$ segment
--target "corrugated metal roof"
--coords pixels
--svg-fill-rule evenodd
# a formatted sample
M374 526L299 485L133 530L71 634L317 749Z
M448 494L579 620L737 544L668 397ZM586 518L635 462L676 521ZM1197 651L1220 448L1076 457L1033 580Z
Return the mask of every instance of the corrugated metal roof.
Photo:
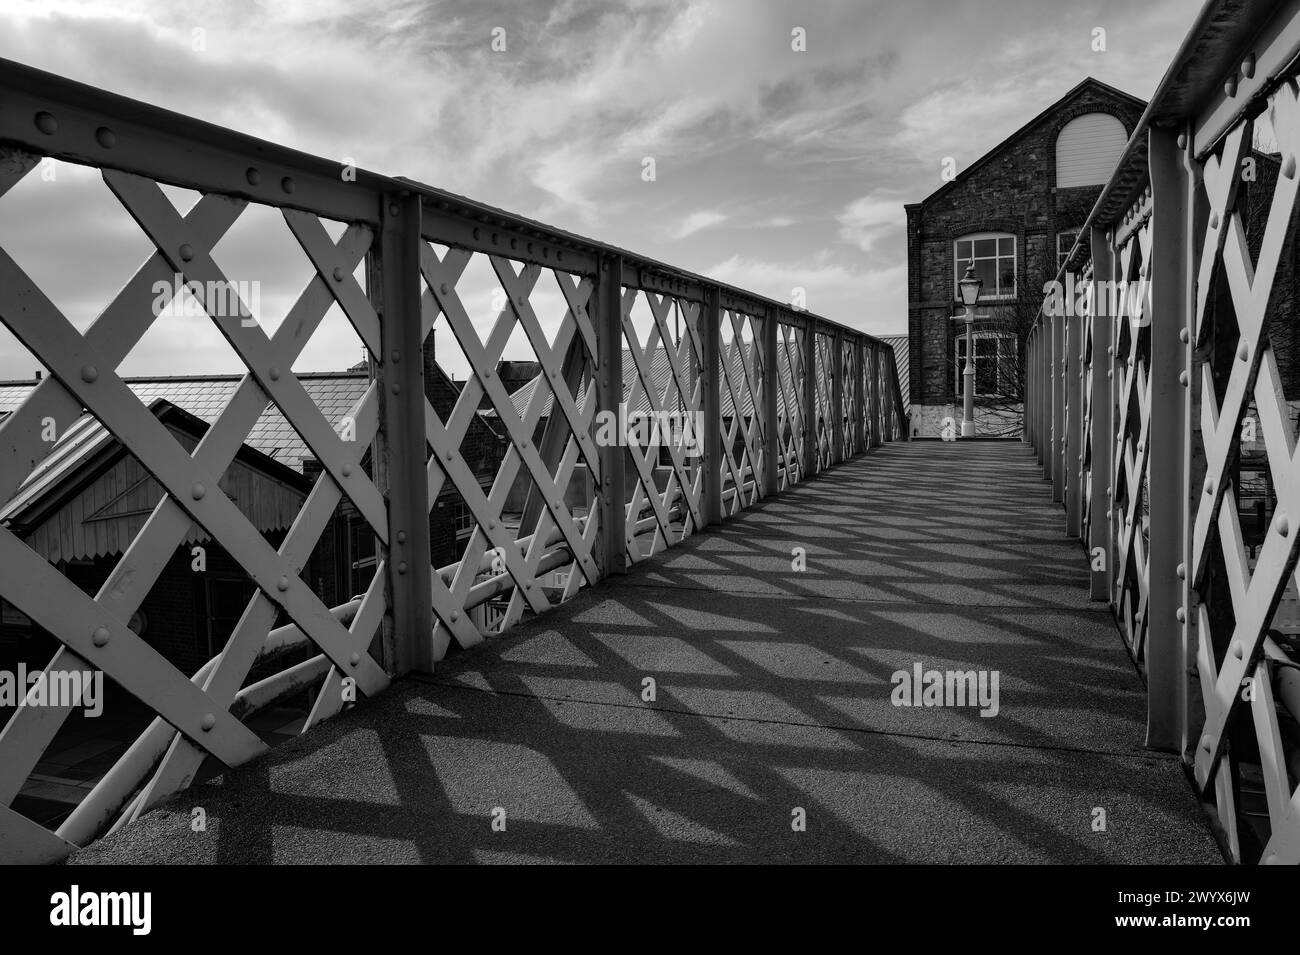
M677 390L667 350L660 345L648 357L650 367L651 387L660 398L668 391L671 401L676 401ZM742 416L751 415L753 410L752 396L746 383L741 349L728 347L731 375L730 379L740 401ZM517 414L522 417L541 380L540 374L510 395ZM638 365L630 350L622 352L623 379L625 390L639 379ZM652 409L644 388L639 388L636 406L628 409L629 414L647 413ZM733 416L733 404L729 390L724 385L722 399L722 415L729 417ZM543 419L550 416L554 399L553 393L547 388L541 415ZM585 388L580 389L574 400L580 405ZM746 355L753 346L752 342L742 344ZM483 413L490 416L496 416L495 408ZM789 387L788 371L784 376Z
M6 521L23 512L26 507L79 468L96 453L114 441L113 436L91 415L83 415L67 430L48 456L30 473L7 505L0 509L0 521Z
M149 404L156 399L164 399L210 424L215 422L239 384L241 376L224 376L133 378L124 380L144 403ZM367 390L368 380L366 371L299 373L297 377L331 426L336 428ZM311 452L274 403L270 403L259 418L245 444L296 470L302 470L302 458L311 456ZM0 415L14 411L35 388L35 382L17 383L0 383ZM77 425L90 416L84 416L64 436L65 441L77 431Z
M902 401L905 414L910 413L910 370L909 337L905 335L878 335L879 340L890 345L894 349L895 360L901 393Z
M894 351L905 413L910 412L908 335L895 336L876 336L880 341L889 345ZM745 383L740 349L730 349L731 381L735 385L743 417L753 413L752 395ZM650 356L652 387L661 396L668 387L671 371L667 352L661 345ZM511 396L516 412L522 417L541 380L539 375L524 385ZM625 349L622 354L623 378L626 387L638 377L637 365L630 351ZM651 409L644 390L640 390L640 399L635 408L629 408L629 414L644 413ZM722 397L722 414L726 417L733 416L730 390L724 387ZM549 417L552 408L553 395L548 388L541 413L542 418ZM790 393L794 393L788 369L783 361L781 365L784 388ZM754 346L752 342L744 343L745 355ZM581 405L582 390L574 399ZM495 415L494 409L484 414ZM676 395L675 386L671 394Z

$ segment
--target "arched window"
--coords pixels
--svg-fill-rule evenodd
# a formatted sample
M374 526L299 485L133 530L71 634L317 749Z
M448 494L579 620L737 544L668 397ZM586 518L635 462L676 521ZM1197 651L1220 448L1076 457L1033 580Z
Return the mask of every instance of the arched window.
M968 235L957 239L954 244L955 271L954 276L954 298L957 297L957 283L962 278L969 264L974 263L976 277L983 281L980 296L982 300L1010 299L1016 296L1016 237L1006 233L987 232Z
M1125 147L1127 137L1123 124L1114 116L1103 113L1090 113L1075 118L1064 126L1056 140L1056 187L1094 186L1106 183L1116 167Z

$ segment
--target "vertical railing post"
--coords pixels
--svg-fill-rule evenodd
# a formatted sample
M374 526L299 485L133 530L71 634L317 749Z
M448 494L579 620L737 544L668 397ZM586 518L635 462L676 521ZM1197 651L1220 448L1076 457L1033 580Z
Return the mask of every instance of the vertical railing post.
M707 286L704 290L704 299L701 310L700 327L702 371L701 386L703 392L702 409L704 420L704 472L702 484L702 518L708 527L722 522L722 455L731 451L722 447L724 437L721 426L721 405L720 336L721 315L720 292L717 287ZM736 494L741 495L744 489L736 487Z
M383 195L378 253L368 259L367 286L380 319L381 348L374 367L380 394L380 423L373 449L373 470L376 483L387 504L388 544L379 549L385 567L388 598L381 639L385 669L394 676L412 672L432 672L434 664L431 559L426 467L428 459L425 428L420 273L421 199L408 195Z
M763 376L761 381L763 462L762 486L764 496L775 495L780 487L778 476L779 450L782 442L780 430L778 397L780 388L777 336L779 317L778 309L774 306L767 306L762 327L762 368Z
M1032 326L1023 346L1025 350L1023 391L1024 399L1022 403L1022 441L1032 446L1031 412L1033 379L1032 354L1033 331Z
M1032 404L1032 410L1030 416L1032 435L1032 444L1036 459L1040 460L1039 453L1041 446L1041 431L1040 426L1041 404L1041 370L1039 358L1041 349L1042 335L1041 321L1035 320L1032 341L1032 353L1030 359L1030 365L1033 381L1030 393Z
M853 411L854 425L853 450L855 454L860 454L866 449L865 436L865 397L863 393L863 375L865 352L864 339L860 336L856 336L854 342L854 369L855 379L853 392L854 396L854 407Z
M897 433L898 423L897 419L898 409L895 399L898 378L895 363L895 355L891 347L885 346L881 349L882 371L882 398L884 413L883 441L893 441Z
M1052 370L1052 406L1050 456L1051 462L1050 471L1052 482L1052 501L1057 503L1064 502L1064 488L1063 450L1065 437L1065 371L1064 366L1065 344L1064 316L1051 316L1052 340L1051 366Z
M1067 534L1077 538L1081 532L1082 498L1081 480L1083 461L1082 424L1081 351L1083 316L1067 316L1063 319L1065 338L1065 371L1064 382L1066 418L1064 431L1065 437L1062 445Z
M1091 569L1090 596L1096 600L1110 600L1114 559L1111 479L1114 444L1112 413L1113 354L1111 302L1114 297L1109 294L1114 275L1110 244L1102 227L1091 228L1090 241L1094 285L1090 318L1092 339L1091 384L1091 505L1087 544ZM1093 557L1100 548L1104 558L1099 564Z
M1037 344L1035 358L1037 389L1036 409L1035 416L1036 420L1035 427L1037 438L1035 450L1037 463L1044 468L1044 478L1051 477L1046 470L1045 448L1048 438L1046 427L1047 416L1050 409L1049 396L1049 370L1046 357L1049 350L1050 336L1050 328L1046 320L1040 315L1037 322Z
M623 418L619 413L624 393L622 376L623 306L622 272L623 262L621 255L607 255L600 259L594 289L595 319L593 324L597 334L598 366L595 370L596 411L612 414L621 425L614 445L598 447L601 475L601 547L602 571L605 576L626 574L627 567L626 509L627 505L625 474L627 436L621 431Z
M831 433L832 459L833 463L840 463L844 458L845 433L844 422L844 369L842 332L836 329L832 341L832 368L830 372L832 380L832 407L830 411L833 425Z
M817 419L818 414L816 397L817 381L816 370L817 336L816 321L810 316L805 316L805 330L803 356L804 367L803 398L806 410L804 421L805 429L804 442L805 458L804 467L806 477L812 477L817 473L820 459Z
M873 341L870 347L870 373L868 377L870 414L870 446L874 448L880 445L883 441L881 418L880 371L883 349L880 343Z
M1148 747L1182 753L1185 741L1188 584L1177 572L1188 565L1190 432L1189 383L1190 345L1180 340L1183 330L1191 328L1193 268L1191 262L1189 180L1177 131L1153 126L1149 135L1149 166L1152 188L1151 261L1146 262L1151 290L1151 365L1149 379L1150 409L1148 463L1150 538L1146 660L1148 688Z

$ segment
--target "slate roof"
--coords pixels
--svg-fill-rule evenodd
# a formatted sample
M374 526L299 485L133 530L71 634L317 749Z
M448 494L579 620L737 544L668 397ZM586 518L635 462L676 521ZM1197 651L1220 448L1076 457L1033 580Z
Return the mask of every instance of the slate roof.
M235 375L184 377L130 378L124 380L144 403L150 404L157 399L165 400L209 424L215 421L238 386L241 376ZM367 373L362 369L343 372L298 373L297 377L330 424L336 428L369 387ZM244 443L281 463L301 472L302 458L311 456L311 452L274 404L269 403ZM14 411L35 387L35 382L0 382L0 416ZM86 415L65 433L62 444L76 435L83 421L94 419Z

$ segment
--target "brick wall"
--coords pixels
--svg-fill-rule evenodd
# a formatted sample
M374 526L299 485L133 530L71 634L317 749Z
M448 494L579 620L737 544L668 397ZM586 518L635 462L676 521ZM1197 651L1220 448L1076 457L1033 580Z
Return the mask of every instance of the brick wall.
M951 317L958 312L953 242L962 235L987 231L1011 233L1017 240L1017 298L1014 302L980 306L979 312L1013 322L1023 321L1024 308L1036 308L1041 301L1043 282L1056 272L1056 235L1082 226L1102 186L1055 189L1055 148L1057 133L1071 120L1086 113L1103 112L1117 116L1130 134L1140 115L1140 106L1099 86L1087 85L988 156L978 166L921 202L907 207L910 382L911 402L917 407L940 408L961 400L954 383L955 333ZM928 412L917 416L915 430L928 437L926 424L943 416Z

